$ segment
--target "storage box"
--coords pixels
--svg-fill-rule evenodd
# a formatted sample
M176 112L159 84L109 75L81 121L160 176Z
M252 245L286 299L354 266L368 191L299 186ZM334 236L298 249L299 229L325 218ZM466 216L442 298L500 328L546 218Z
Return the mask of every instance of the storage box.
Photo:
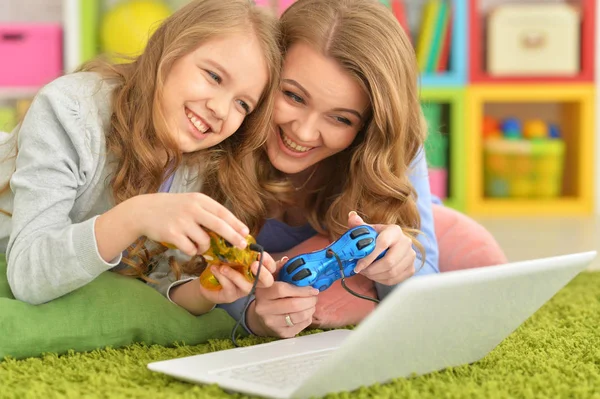
M489 197L547 198L554 198L560 196L562 189L562 182L564 165L565 143L559 139L521 140L497 139L487 139L484 145L484 160L485 194Z
M0 86L18 87L43 86L61 75L63 70L62 27L58 24L37 24L33 25L21 24L0 24Z
M580 68L580 16L578 10L572 6L563 3L545 4L533 4L512 4L500 6L493 10L488 17L487 34L487 70L491 75L502 76L569 76L578 75Z

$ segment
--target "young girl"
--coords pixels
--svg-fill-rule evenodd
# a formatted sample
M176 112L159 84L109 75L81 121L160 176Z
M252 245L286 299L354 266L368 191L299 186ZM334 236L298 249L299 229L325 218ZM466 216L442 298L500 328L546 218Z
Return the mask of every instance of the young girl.
M35 98L21 125L13 134L18 140L16 160L8 189L0 198L0 206L5 212L0 222L0 251L7 254L9 284L16 298L34 304L44 303L74 290L90 282L101 273L123 263L143 274L149 271L149 259L160 242L171 243L188 256L204 253L210 243L205 229L210 229L241 249L246 246L245 235L256 230L265 212L253 166L256 149L263 144L272 112L272 93L279 83L280 54L276 21L246 0L196 0L177 11L163 23L150 39L143 54L130 63L114 65L98 61L85 65L79 72L61 77L44 87ZM171 298L195 314L205 313L217 303L230 302L247 294L251 286L241 275L223 267L212 270L225 289L215 292L202 289L200 284ZM260 274L260 284L268 287L273 281L274 262L269 258Z

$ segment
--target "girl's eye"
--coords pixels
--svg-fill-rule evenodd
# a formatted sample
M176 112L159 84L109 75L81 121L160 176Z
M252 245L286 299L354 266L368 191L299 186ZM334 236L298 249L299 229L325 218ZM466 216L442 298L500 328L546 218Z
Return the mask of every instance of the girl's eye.
M283 90L283 94L289 98L293 101L299 103L304 103L304 101L303 99L292 92Z
M248 114L250 113L250 106L242 100L238 100L238 102L242 107L245 111L247 115Z
M348 126L352 126L352 122L348 119L343 117L334 117L334 119L338 122L342 123Z
M222 82L222 78L220 76L213 72L209 70L206 70L206 71L211 78L216 82L219 84Z

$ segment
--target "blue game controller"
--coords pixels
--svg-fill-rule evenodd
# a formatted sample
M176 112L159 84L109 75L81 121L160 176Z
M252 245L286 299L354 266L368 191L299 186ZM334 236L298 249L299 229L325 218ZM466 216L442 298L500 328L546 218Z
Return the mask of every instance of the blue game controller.
M322 250L296 256L288 261L281 269L279 273L279 280L298 286L311 286L321 291L326 290L337 280L342 278L338 261L334 253L339 257L343 267L344 277L350 277L356 274L354 269L358 261L372 253L376 244L377 232L367 224L350 229L337 240ZM386 254L387 249L376 258L380 259Z

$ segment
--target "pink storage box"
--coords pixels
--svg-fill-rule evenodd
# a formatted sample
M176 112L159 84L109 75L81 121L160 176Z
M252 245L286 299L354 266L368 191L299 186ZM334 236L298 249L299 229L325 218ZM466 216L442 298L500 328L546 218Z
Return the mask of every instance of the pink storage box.
M442 200L446 199L448 194L447 189L447 170L439 168L429 168L428 172L430 185L431 193L436 196Z
M42 86L63 74L62 28L60 24L0 24L0 86L23 87Z

